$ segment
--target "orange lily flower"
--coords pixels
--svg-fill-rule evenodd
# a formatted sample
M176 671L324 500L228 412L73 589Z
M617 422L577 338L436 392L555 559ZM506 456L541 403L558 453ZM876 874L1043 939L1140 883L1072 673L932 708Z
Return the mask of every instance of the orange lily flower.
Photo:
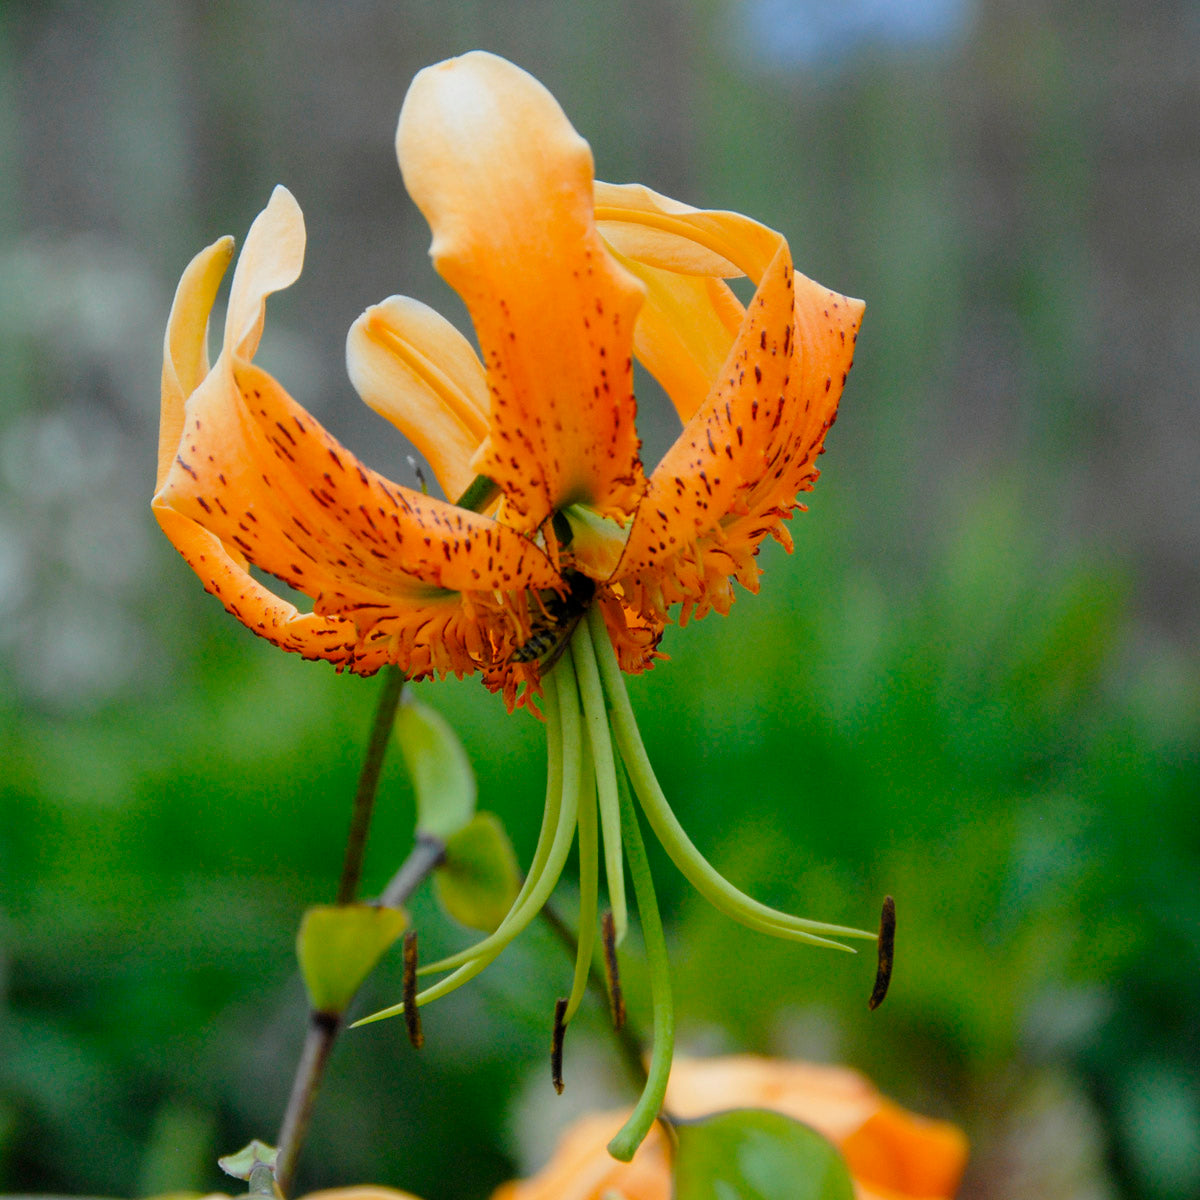
M167 326L155 516L203 582L242 623L280 647L365 675L395 663L411 678L477 672L514 707L541 689L550 760L543 829L523 887L500 928L475 946L422 970L450 973L416 997L423 1004L465 983L492 961L535 916L554 889L578 830L581 886L579 953L563 1026L580 1005L597 937L600 840L616 945L626 932L625 854L633 877L655 999L656 1046L646 1093L612 1152L628 1158L655 1118L670 1064L673 1028L661 926L625 774L654 832L687 878L718 907L744 924L791 940L848 949L828 936L874 937L857 929L798 918L761 905L723 880L688 839L652 774L621 677L650 667L666 620L729 610L733 581L758 589L757 551L768 535L792 547L783 524L811 483L849 369L863 306L796 274L783 236L737 213L697 210L638 186L596 183L590 151L553 98L534 78L502 59L478 51L419 72L401 110L396 145L405 184L433 230L432 261L467 304L482 353L426 305L395 296L364 312L347 337L348 373L361 396L422 451L449 501L385 480L347 451L254 362L269 296L299 277L306 235L299 206L281 187L251 227L234 273L220 355L210 368L205 351L209 313L233 248L228 237L203 250L184 271ZM641 462L631 379L635 356L664 386L684 428L648 478ZM305 614L251 575L252 566L312 598ZM724 280L742 274L757 288L745 307Z
M483 352L482 363L463 336L425 305L396 296L368 310L350 331L347 354L351 377L364 399L421 449L448 498L461 497L478 474L498 493L486 515L386 480L358 461L253 363L269 295L299 277L304 247L303 215L281 188L252 227L235 273L220 357L210 370L205 353L207 318L233 245L224 238L197 255L180 281L166 336L156 517L191 566L234 616L278 646L364 674L395 662L411 677L478 671L514 705L524 684L538 684L540 665L521 652L537 631L553 630L563 596L593 594L625 671L646 669L672 605L681 605L680 619L730 607L733 579L757 591L756 551L766 535L791 545L782 523L817 476L815 465L850 366L862 306L796 274L783 236L737 213L697 211L640 187L593 183L591 152L542 85L504 60L475 52L418 74L402 111L396 143L405 182L433 228L433 262L466 301ZM634 356L664 385L685 427L647 480L640 460L632 381ZM251 564L312 598L312 612L302 614L251 576ZM745 309L723 279L745 273L758 287Z
M679 1060L674 1066L666 1097L667 1108L675 1119L695 1119L734 1108L758 1108L776 1111L812 1127L839 1147L853 1178L857 1200L952 1200L967 1161L967 1139L956 1126L915 1115L883 1096L862 1074L844 1068L739 1056L709 1060ZM606 1143L621 1123L622 1114L601 1113L584 1116L565 1132L551 1160L531 1179L504 1184L492 1200L601 1200L617 1194L627 1200L670 1200L671 1186L669 1151L660 1128L653 1129L630 1164L614 1162L605 1152Z

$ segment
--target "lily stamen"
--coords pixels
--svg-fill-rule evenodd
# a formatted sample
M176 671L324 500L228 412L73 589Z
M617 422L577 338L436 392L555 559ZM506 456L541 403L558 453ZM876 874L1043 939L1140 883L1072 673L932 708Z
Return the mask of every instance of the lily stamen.
M567 1021L566 1014L568 1002L565 998L559 998L555 1004L550 1061L551 1065L552 1084L557 1094L561 1095L564 1091L563 1068L563 1054L565 1033Z
M624 1027L626 1020L626 1012L616 952L615 924L611 911L607 909L603 915L601 927L602 935L604 970L614 1030L619 1031Z
M869 1009L873 1011L882 1003L887 994L891 978L894 960L894 946L896 923L895 901L889 894L883 901L878 939L878 951L877 974L868 1004Z
M418 1004L416 1003L417 989L418 937L416 930L410 930L404 935L403 946L403 977L402 990L406 1028L410 1042L415 1049L422 1049L424 1040Z

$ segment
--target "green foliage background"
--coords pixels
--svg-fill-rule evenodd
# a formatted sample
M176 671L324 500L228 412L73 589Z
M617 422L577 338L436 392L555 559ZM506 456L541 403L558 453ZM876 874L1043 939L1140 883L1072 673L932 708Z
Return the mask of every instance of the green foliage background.
M630 684L649 749L684 825L733 880L770 903L824 919L871 925L885 891L901 916L896 981L884 1009L866 1013L872 963L791 947L735 928L685 888L661 853L653 858L672 945L684 1048L802 1055L858 1065L906 1105L962 1123L974 1145L964 1196L1177 1198L1200 1191L1200 836L1196 831L1200 697L1197 669L1197 288L1200 17L1186 3L895 5L943 15L917 38L887 18L797 50L787 31L827 29L830 9L798 3L323 3L319 2L12 3L0 9L0 790L0 1187L121 1196L223 1186L214 1157L277 1128L304 1022L291 942L303 907L333 897L353 784L377 685L283 656L221 615L150 520L159 345L173 283L189 254L226 230L242 235L276 181L292 187L309 217L307 276L272 307L263 363L374 466L409 480L404 448L363 411L340 373L341 338L357 311L395 290L421 296L462 320L462 308L428 269L427 232L402 190L389 145L403 90L420 65L476 45L508 55L544 80L594 147L601 177L639 180L691 202L746 211L787 232L801 270L869 302L859 359L793 557L767 547L763 593L665 639L671 661ZM398 1021L359 1030L340 1043L300 1175L305 1188L371 1179L439 1200L477 1196L546 1153L546 1130L570 1112L627 1095L597 1012L568 1041L566 1098L554 1101L545 1060L552 1007L570 972L552 936L536 930L470 987L426 1012L426 1050L411 1052ZM499 813L527 862L541 805L541 730L471 681L419 685L462 734L478 773L481 805ZM380 888L412 841L413 797L394 754L371 839L365 890ZM428 953L464 941L424 898L413 909ZM399 997L395 962L369 985L363 1011ZM648 456L671 436L645 393Z

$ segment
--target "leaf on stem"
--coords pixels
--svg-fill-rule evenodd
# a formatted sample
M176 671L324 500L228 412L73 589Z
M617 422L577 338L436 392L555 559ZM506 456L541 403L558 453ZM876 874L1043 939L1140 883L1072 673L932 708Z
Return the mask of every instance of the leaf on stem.
M341 906L313 906L305 912L297 936L297 957L313 1011L339 1016L345 1011L358 988L386 951L404 931L408 924L407 914L401 910L357 904Z
M764 1110L744 1109L721 1113L695 1121L675 1123L679 1146L674 1163L674 1200L708 1200L717 1195L726 1200L854 1200L854 1186L847 1166L835 1147L813 1129L781 1114Z
M520 888L521 875L513 848L498 818L493 813L479 812L463 827L447 839L445 857L434 873L435 892L439 903L448 915L466 927L490 933L497 929L511 908Z
M467 755L452 727L439 713L414 700L407 700L401 704L393 727L414 786L417 809L417 832L446 842L470 821L475 811L476 795L475 777Z
M261 1164L273 1169L275 1165L278 1152L274 1147L255 1139L236 1152L219 1158L217 1164L223 1172L234 1178L248 1180L254 1167Z

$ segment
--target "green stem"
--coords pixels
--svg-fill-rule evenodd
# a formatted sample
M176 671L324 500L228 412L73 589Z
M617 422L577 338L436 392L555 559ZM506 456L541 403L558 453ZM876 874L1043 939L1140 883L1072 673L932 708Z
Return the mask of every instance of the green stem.
M383 681L356 789L336 901L338 905L352 904L357 896L367 840L380 778L397 709L405 683L404 673L394 666L383 668ZM312 1012L277 1141L279 1147L274 1172L275 1181L283 1196L287 1194L307 1132L312 1112L328 1060L342 1024L340 1018L331 1014ZM421 874L411 873L414 888L435 864L431 863Z
M618 777L618 784L624 842L644 941L653 1012L653 1047L646 1085L630 1117L608 1145L609 1153L619 1161L629 1162L662 1110L674 1049L674 1018L667 949L652 878L635 810L623 777Z
M276 1183L284 1197L289 1192L299 1154L305 1140L316 1098L333 1045L341 1026L340 1018L332 1014L312 1012L304 1045L278 1139L278 1151L274 1171Z
M500 487L489 477L482 475L477 475L454 503L458 507L481 513L496 497L500 491Z
M350 904L355 900L360 882L364 854L380 776L405 679L403 672L394 665L382 669L383 683L379 696L371 733L365 753L354 799L341 876L335 903L339 905Z
M854 953L852 949L818 934L874 940L877 935L873 932L796 917L758 902L732 885L709 863L691 841L671 809L647 756L612 645L606 637L592 639L611 714L613 731L631 781L653 831L679 870L701 894L720 910L745 925L779 937Z
M608 637L602 614L597 606L591 606L587 622L581 624L572 641L572 648L575 655L584 716L593 755L603 836L607 885L615 925L617 945L623 940L627 924L627 910L621 840L621 825L612 737L596 657L588 628L594 628L607 645Z
M443 863L446 853L446 844L434 835L418 833L413 847L408 856L381 893L377 902L380 907L401 908L433 870Z

